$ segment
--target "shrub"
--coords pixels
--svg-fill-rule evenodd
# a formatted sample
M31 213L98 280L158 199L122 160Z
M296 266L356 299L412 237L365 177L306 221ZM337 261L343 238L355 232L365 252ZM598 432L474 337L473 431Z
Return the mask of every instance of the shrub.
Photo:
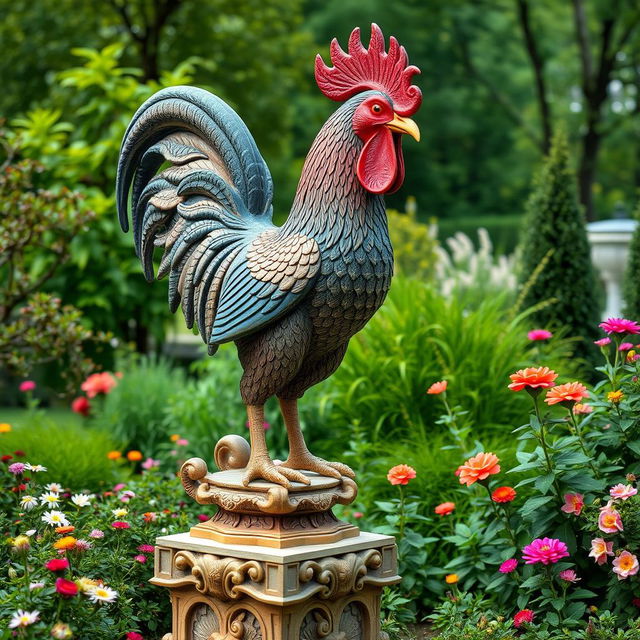
M538 324L551 328L570 327L573 335L580 337L577 352L580 356L596 361L598 355L591 342L596 338L595 327L599 316L595 275L592 268L584 218L577 201L574 188L575 177L569 167L569 152L565 134L559 133L554 138L550 152L540 172L534 181L534 188L527 205L527 210L522 233L522 262L520 280L525 287L522 302L525 309L543 302L549 303L537 308L533 317Z

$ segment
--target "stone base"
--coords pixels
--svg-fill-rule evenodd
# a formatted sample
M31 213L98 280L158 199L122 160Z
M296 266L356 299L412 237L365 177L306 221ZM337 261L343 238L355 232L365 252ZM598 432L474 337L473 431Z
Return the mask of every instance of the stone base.
M157 538L153 584L170 588L173 613L173 633L165 635L165 640L380 640L380 597L382 588L399 582L394 537L365 533L330 544L305 546L283 549L231 544L196 538L186 533Z

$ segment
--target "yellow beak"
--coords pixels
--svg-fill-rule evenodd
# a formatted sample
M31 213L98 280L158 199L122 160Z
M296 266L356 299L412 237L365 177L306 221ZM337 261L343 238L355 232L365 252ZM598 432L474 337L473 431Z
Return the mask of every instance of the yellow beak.
M394 113L394 119L384 125L393 131L411 135L416 141L420 142L420 132L416 123L411 119L402 117Z

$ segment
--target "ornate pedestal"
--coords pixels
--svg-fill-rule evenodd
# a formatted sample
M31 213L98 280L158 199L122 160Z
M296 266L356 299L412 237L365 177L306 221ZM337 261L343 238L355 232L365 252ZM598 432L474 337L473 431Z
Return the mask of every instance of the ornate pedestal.
M389 536L365 533L329 544L278 548L220 543L185 533L158 538L155 559L155 573L152 584L170 588L173 613L173 630L163 640L381 640L379 615L381 588L398 582L395 540Z

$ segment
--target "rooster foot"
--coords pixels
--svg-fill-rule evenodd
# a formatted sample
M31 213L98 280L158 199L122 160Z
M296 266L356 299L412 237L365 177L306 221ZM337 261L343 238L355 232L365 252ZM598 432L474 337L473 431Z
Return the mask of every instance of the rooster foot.
M316 472L323 476L333 477L339 480L343 475L355 479L355 473L350 467L342 463L336 462L329 462L308 452L306 453L290 457L281 465L291 469L306 470Z
M310 480L303 474L293 469L275 465L269 457L249 460L242 482L246 488L252 480L261 479L266 480L282 486L287 489L291 489L291 481L299 482L306 485L310 484Z

